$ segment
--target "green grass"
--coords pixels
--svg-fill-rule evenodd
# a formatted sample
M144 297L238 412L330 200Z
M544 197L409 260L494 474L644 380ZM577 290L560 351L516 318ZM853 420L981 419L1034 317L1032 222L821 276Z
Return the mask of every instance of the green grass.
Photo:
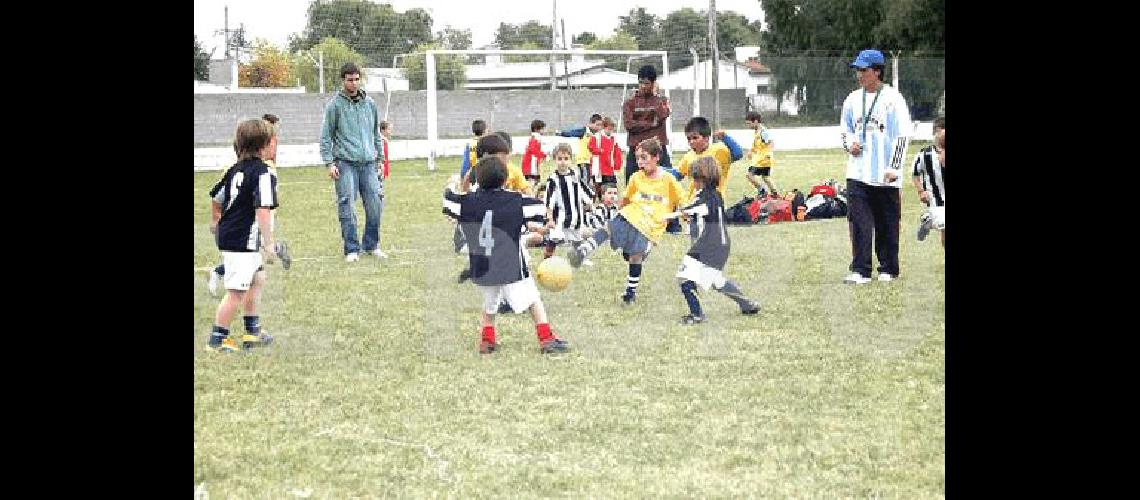
M472 285L453 282L466 260L450 251L452 226L440 212L442 186L458 166L457 158L444 158L434 173L421 161L394 161L382 227L382 246L392 258L382 262L369 256L354 264L343 262L332 185L322 167L282 169L277 227L298 260L288 272L273 265L259 314L278 343L249 355L222 356L203 349L218 301L205 290L206 269L220 260L209 231L208 190L221 173L195 173L194 344L195 396L194 484L216 498L485 497L650 497L939 498L944 496L944 259L936 233L922 243L913 238L920 207L912 186L903 189L901 281L855 287L841 284L851 256L845 219L729 228L734 249L725 272L764 305L760 316L742 317L730 300L712 291L701 294L709 324L685 328L676 322L687 311L673 275L688 244L687 238L666 236L646 263L637 306L619 305L627 267L608 247L592 256L597 266L578 269L569 290L543 294L554 328L576 351L560 357L540 356L529 315L499 315L500 352L488 357L477 355L479 297ZM776 187L806 189L820 179L844 177L842 150L777 152ZM729 204L750 190L740 163L729 180Z

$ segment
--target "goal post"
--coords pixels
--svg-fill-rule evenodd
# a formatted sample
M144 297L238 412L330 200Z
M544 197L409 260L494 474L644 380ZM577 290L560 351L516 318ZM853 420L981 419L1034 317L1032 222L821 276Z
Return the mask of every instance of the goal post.
M428 170L434 171L436 166L437 145L438 139L436 55L508 55L587 56L591 55L614 56L629 56L629 62L638 57L661 57L662 71L658 78L665 76L669 71L667 50L613 50L563 49L533 49L529 50L515 49L470 49L464 50L442 49L425 50L426 96L426 133L428 144ZM666 133L670 133L672 119L671 114L665 121ZM666 98L670 95L669 89L661 88Z

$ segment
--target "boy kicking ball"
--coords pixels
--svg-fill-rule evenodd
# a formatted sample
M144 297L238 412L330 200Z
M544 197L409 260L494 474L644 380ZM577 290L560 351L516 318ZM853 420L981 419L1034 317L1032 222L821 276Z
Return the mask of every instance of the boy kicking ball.
M444 191L443 213L457 220L467 242L472 280L483 296L482 329L479 352L485 354L494 353L497 347L494 319L504 301L511 312L529 311L534 322L541 352L547 354L569 352L570 345L553 334L534 279L528 271L528 253L520 241L523 229L530 223L544 224L546 209L543 201L502 189L508 176L507 165L497 156L485 156L475 167L479 190L468 194L458 194L450 188Z

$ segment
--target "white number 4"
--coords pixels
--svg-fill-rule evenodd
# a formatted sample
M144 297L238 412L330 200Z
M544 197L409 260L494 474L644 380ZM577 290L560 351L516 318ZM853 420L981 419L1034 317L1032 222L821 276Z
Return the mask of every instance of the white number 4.
M485 255L491 256L494 245L494 240L492 235L493 227L492 223L493 217L493 212L490 210L486 210L479 232L479 238L478 242L485 250Z

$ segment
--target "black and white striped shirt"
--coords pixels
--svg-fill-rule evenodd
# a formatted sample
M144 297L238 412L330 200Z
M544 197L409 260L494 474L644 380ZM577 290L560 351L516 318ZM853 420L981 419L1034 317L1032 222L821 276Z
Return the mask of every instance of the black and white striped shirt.
M545 223L545 208L540 200L523 196L516 192L506 191L500 188L459 195L449 189L444 192L443 213L457 220L467 244L473 282L478 285L491 286L510 284L529 277L526 249L520 242L520 235L528 222Z
M595 206L589 217L589 225L596 229L604 228L608 223L611 220L618 215L619 209L615 206L609 206L602 204L600 204Z
M565 174L555 171L548 178L546 184L545 206L550 210L552 219L556 225L565 228L579 229L587 224L587 217L583 207L590 199L590 195L576 173L571 170Z
M256 218L256 209L261 208L275 209L278 205L276 187L277 181L275 176L271 174L266 164L257 158L240 161L231 167L208 194L222 205L222 214L218 224L216 240L219 250L235 252L253 252L259 250L261 243L260 230Z
M914 177L922 177L923 190L930 192L930 206L945 206L944 165L939 161L937 149L933 146L927 146L917 153L912 168Z

